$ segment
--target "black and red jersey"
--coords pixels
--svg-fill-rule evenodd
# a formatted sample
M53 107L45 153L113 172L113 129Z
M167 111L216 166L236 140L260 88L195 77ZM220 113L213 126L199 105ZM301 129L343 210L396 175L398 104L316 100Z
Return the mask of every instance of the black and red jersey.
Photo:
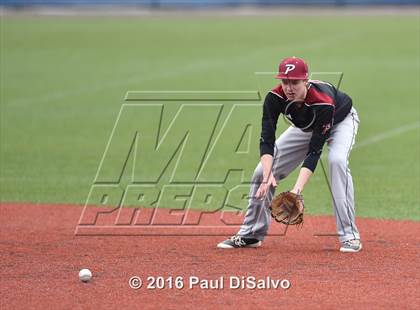
M260 143L260 152L261 156L265 154L274 154L275 133L279 116L281 113L295 126L305 131L312 131L312 137L309 144L308 154L302 166L314 171L320 156L324 143L328 138L332 127L343 120L348 114L352 107L352 99L346 94L338 90L331 84L326 82L314 80L309 80L309 84L307 94L303 102L293 102L287 99L281 85L274 88L266 96L263 108L262 127Z

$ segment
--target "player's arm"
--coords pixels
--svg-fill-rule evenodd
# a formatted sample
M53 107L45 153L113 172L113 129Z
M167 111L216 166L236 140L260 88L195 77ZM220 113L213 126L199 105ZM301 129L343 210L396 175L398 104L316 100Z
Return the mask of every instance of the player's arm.
M277 96L269 92L265 99L263 107L262 126L260 142L260 148L261 162L263 170L263 180L256 194L257 199L258 198L264 197L270 187L271 186L276 187L277 183L272 173L273 157L274 153L275 135L278 118L284 104L280 100Z
M334 107L332 106L322 106L317 112L317 117L316 121L314 125L313 132L309 145L309 149L307 155L305 159L294 187L290 192L297 193L302 193L305 187L316 168L318 162L322 152L323 147L330 134L331 129L333 121Z
M305 186L309 180L313 173L313 171L305 167L302 167L300 170L298 178L291 192L297 194L301 194Z

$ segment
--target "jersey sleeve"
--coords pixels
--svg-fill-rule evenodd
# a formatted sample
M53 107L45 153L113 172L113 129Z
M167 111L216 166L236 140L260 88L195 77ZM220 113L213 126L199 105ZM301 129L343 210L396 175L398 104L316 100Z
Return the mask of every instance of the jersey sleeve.
M316 110L316 118L315 123L313 127L313 133L309 145L308 153L304 161L302 166L314 172L322 152L323 147L330 134L331 129L333 124L334 106L330 105L325 105Z
M263 106L262 127L260 141L260 154L261 156L265 154L273 155L274 153L275 135L277 126L277 122L280 114L284 112L284 103L282 99L271 92L267 94Z

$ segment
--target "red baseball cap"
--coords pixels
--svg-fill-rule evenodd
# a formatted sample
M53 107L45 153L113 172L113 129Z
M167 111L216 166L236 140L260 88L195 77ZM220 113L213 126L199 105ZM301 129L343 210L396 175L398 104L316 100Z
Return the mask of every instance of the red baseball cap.
M304 60L293 56L283 59L279 66L279 71L275 78L281 79L300 80L304 80L308 79L309 74L308 73L308 66Z

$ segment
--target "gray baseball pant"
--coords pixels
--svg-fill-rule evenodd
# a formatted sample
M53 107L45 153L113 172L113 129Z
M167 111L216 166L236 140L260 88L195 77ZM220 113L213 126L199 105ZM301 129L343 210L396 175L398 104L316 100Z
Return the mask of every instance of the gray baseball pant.
M354 192L352 178L349 167L349 156L354 143L360 121L356 111L353 107L345 119L338 124L334 125L331 131L330 137L327 142L328 150L329 177L331 184L333 205L336 222L337 232L340 242L342 242L352 239L361 239L355 223L355 213ZM285 178L304 161L308 150L309 143L312 133L303 131L297 128L291 126L276 140L273 161L273 174L276 180L280 181ZM271 216L268 207L273 199L274 191L272 187L263 200L255 198L256 193L263 179L263 170L260 162L254 172L249 197L249 202L244 221L237 235L248 238L255 238L259 240L263 240L267 233L271 220Z

